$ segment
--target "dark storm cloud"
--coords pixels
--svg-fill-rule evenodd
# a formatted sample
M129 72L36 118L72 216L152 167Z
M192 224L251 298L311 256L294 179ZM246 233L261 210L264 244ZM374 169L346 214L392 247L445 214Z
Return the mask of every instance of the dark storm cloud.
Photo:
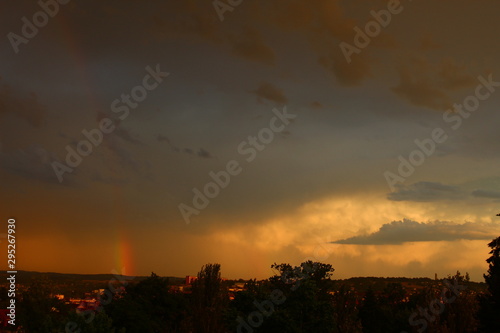
M440 109L470 85L470 71L474 77L488 67L497 72L500 49L496 41L498 2L488 1L402 1L405 10L348 64L338 45L341 41L353 43L355 26L364 27L372 11L387 8L387 1L296 0L244 1L220 21L211 1L193 0L171 1L71 1L15 55L5 36L0 51L2 79L12 90L0 90L11 109L0 109L0 138L6 149L0 156L0 176L7 181L6 189L20 187L32 196L20 197L3 190L1 200L5 206L30 215L23 218L28 228L38 239L48 238L54 251L32 241L25 267L34 263L47 270L45 259L52 258L56 269L71 270L78 261L80 270L95 270L96 261L85 260L89 253L77 256L83 238L92 240L92 256L105 265L113 261L113 253L106 253L103 244L113 245L107 232L95 233L104 226L133 235L137 261L143 268L155 264L157 252L176 253L172 266L181 274L194 271L189 265L200 258L199 239L178 237L189 233L215 232L220 238L208 238L204 248L234 239L231 254L246 253L240 244L248 241L250 252L262 241L262 255L270 254L267 244L277 248L295 240L287 232L314 229L315 220L325 225L324 232L337 231L329 240L350 238L340 219L331 224L331 215L352 216L366 227L379 226L400 216L400 207L408 207L408 216L445 217L459 221L471 215L483 219L486 213L470 195L473 189L496 189L485 183L467 187L467 193L443 184L465 184L472 177L486 177L495 171L496 136L485 137L485 125L490 123L489 133L498 133L493 117L482 111L467 121L467 126L477 125L454 135L476 137L478 142L467 140L481 158L452 160L461 151L452 137L445 147L450 149L447 158L437 158L419 170L418 179L439 179L442 183L423 183L399 188L390 199L429 202L465 196L472 202L460 201L460 205L430 203L426 205L388 202L381 172L397 163L387 158L414 149L413 140L441 116L435 112L412 114L408 110ZM117 126L72 174L65 175L64 185L78 182L79 187L46 186L33 181L19 182L20 178L58 182L48 162L56 160L53 151L64 161L68 143L74 148L83 138L81 130L95 128L102 118L111 118ZM232 158L240 162L243 170L199 215L200 222L186 227L178 208L180 202L193 206L193 188L203 190L213 179L208 173L223 170ZM159 64L163 70L177 73L149 95L140 106L121 122L110 104L142 81L145 67ZM250 165L237 149L239 143L269 127L272 105L286 103L298 119L281 130ZM0 31L20 33L23 15L29 18L40 8L36 1L5 1L4 19L0 20ZM353 241L398 242L412 225L406 224L399 228L386 227L370 239L357 238ZM273 236L268 244L261 236L249 239L246 229L266 227L273 220L285 225L274 230L265 228L263 236ZM440 225L442 238L448 239L457 228L461 237L473 237L473 233L455 226ZM292 262L304 258L302 251L285 251ZM374 208L362 212L354 207L361 201ZM496 114L498 92L491 98L492 113ZM185 251L165 251L166 244L172 248L185 247ZM60 239L72 239L71 245L61 246ZM38 209L25 210L26 202L34 204ZM386 236L393 228L398 241ZM421 231L420 240L432 236ZM363 267L368 262L363 257L358 266ZM172 238L171 243L164 241L165 234ZM476 196L493 196L480 191ZM330 201L340 201L342 208ZM378 266L373 271L385 273Z
M179 35L194 36L229 50L234 55L247 60L267 65L274 65L281 60L277 55L275 44L263 37L263 33L258 28L265 26L269 29L283 33L295 33L300 30L316 52L317 61L335 76L338 82L344 85L358 85L371 74L371 60L366 52L354 58L351 64L347 63L338 45L340 41L352 41L355 35L353 28L356 22L347 16L338 0L319 0L312 5L306 2L281 0L270 2L257 2L247 3L236 10L225 14L228 18L221 23L210 3L194 0L174 3L155 3L144 13L151 17L150 24L145 27L144 33L150 41L155 43L173 38ZM372 48L386 47L388 43L380 42ZM136 21L132 16L129 21ZM384 35L378 40L384 40Z
M491 223L477 223L467 222L463 224L456 224L451 222L441 221L437 221L425 223L405 219L402 221L394 221L388 224L382 225L378 231L367 235L361 235L331 242L337 244L377 245L397 245L409 242L438 241L473 240L488 240L494 238L498 234L499 226Z

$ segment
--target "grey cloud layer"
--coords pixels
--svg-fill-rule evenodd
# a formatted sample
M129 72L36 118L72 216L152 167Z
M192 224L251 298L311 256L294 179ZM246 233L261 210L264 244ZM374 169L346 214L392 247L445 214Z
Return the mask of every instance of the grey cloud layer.
M379 230L371 234L356 236L345 239L331 242L337 244L378 245L399 245L408 242L441 241L472 240L488 240L496 237L500 231L500 225L493 223L477 223L467 222L463 224L459 224L443 221L437 221L425 223L421 223L406 219L402 221L394 221L388 224L381 226Z
M446 185L435 182L419 182L408 186L398 186L396 191L388 194L387 199L394 201L405 201L428 202L443 200L451 200L462 199L466 196L458 187Z
M396 191L392 192L387 195L387 198L392 201L402 201L425 202L433 202L447 200L465 200L471 197L491 199L500 199L500 191L484 189L467 190L470 185L464 186L453 186L435 182L422 181L407 186L401 185L396 187Z

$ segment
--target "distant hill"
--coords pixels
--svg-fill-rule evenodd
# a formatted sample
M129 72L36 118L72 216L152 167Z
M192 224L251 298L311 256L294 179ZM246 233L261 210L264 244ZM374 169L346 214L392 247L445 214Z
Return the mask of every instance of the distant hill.
M116 277L112 274L79 274L29 271L18 271L16 275L16 283L20 286L27 287L33 280L47 279L54 287L55 291L65 294L72 295L82 295L86 292L97 289L108 288L110 281L116 281ZM443 279L436 280L428 278L385 277L352 277L352 278L335 280L335 285L338 289L342 285L346 285L358 291L363 292L369 289L376 291L381 291L390 283L400 283L406 288L420 288L432 285L443 284ZM485 291L488 287L483 283L469 281L469 289L477 291ZM185 278L179 277L167 277L170 285L180 285L184 283ZM147 276L127 276L126 280L130 283L137 283L147 278ZM7 287L7 279L8 275L4 270L0 274L0 286ZM247 282L241 279L239 280L228 280L229 284L236 282Z
M24 284L28 283L34 279L38 279L42 277L48 278L50 280L55 283L60 283L82 281L109 281L117 278L112 274L82 274L64 273L46 272L26 271L18 270L16 276L16 283ZM167 277L170 281L170 283L174 284L183 283L185 279L180 277ZM149 276L127 276L129 281L136 281L138 282L147 278ZM9 274L4 271L0 272L0 277L3 282L7 278ZM119 276L124 276L122 275L116 275Z

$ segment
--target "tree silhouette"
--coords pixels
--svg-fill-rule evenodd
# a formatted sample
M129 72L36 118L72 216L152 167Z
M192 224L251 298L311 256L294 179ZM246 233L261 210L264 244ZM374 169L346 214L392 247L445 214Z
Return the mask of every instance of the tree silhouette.
M383 333L388 332L388 321L386 317L379 301L373 290L371 288L367 290L362 306L359 311L359 317L361 321L362 325L362 333Z
M71 312L68 317L67 322L72 322L76 324L76 328L67 331L74 332L97 333L124 333L126 329L116 330L113 326L113 322L111 318L104 312L97 312L91 321L86 320L85 318L79 315L75 312Z
M479 300L481 305L479 313L480 327L480 332L500 332L500 252L500 237L497 238L492 240L488 245L491 249L489 253L491 256L485 261L489 264L489 268L487 274L484 274L484 279L488 286L488 293Z
M470 288L470 278L467 272L464 277L459 271L453 276L448 275L446 280L449 281L449 286L442 295L445 299L449 300L449 302L444 302L446 305L445 310L441 316L441 326L444 330L445 326L449 331L458 333L475 332L477 328L477 321L475 317L478 310L478 304L476 295ZM460 286L459 290L452 290L458 286Z
M229 300L227 291L222 282L220 270L220 264L207 264L200 269L197 280L192 283L192 294L193 324L195 332L200 333L217 333L224 332L223 317L225 311Z
M106 312L113 320L114 326L120 329L125 328L127 332L143 332L147 333L164 332L184 332L183 324L186 320L188 308L186 300L180 295L174 294L169 292L168 279L160 277L153 272L150 277L136 284L129 284L126 288L126 292L122 297L118 297L105 307Z
M326 292L332 289L333 283L331 277L335 269L330 264L326 264L309 260L300 264L300 266L293 267L289 264L285 263L279 264L274 263L271 268L277 271L277 274L270 278L269 281L279 287L291 286L292 291L296 290L304 281L314 281L316 285L322 292Z
M22 298L19 302L19 307L18 311L19 317L19 323L27 332L50 333L56 330L64 329L65 319L68 308L63 302L51 296L53 293L53 284L47 277L32 281L27 291L22 293Z
M274 313L266 321L262 327L262 332L271 332L271 330L263 330L268 327L279 327L281 332L315 332L319 333L336 332L336 327L334 320L333 297L331 293L333 286L333 282L330 278L334 270L332 265L318 262L307 261L298 266L293 267L288 264L273 264L271 267L277 271L277 274L269 279L271 290L277 290L281 292L286 300L283 304L276 305Z
M349 287L344 284L336 292L333 296L334 314L334 319L337 326L337 331L344 333L358 333L362 332L361 327L361 323L358 316L359 312L357 308L357 298L354 291L350 290Z

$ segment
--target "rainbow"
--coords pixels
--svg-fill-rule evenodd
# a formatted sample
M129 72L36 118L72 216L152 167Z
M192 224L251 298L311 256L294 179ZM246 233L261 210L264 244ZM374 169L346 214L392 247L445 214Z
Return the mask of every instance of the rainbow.
M133 275L134 273L133 253L132 249L132 245L130 240L127 234L123 231L119 231L117 234L117 239L115 253L115 263L117 266L119 273L125 275Z
M97 95L91 81L93 80L89 75L88 64L89 62L82 47L77 34L75 34L70 21L69 16L62 15L58 15L54 20L53 24L58 24L57 34L58 33L57 39L61 41L60 45L67 53L74 65L74 69L78 75L80 82L83 83L85 96L89 102L90 108L89 112L95 112L101 108L98 101L95 96ZM114 221L108 221L114 223L115 229L114 235L110 239L114 241L113 252L113 268L123 275L135 275L133 247L129 233L126 229L126 216L125 209L126 205L123 196L123 190L118 186L114 186L114 204L111 209L114 217ZM113 166L111 166L112 171L115 171Z
M79 77L85 88L84 92L87 98L90 102L91 112L96 112L100 108L98 102L95 97L96 95L91 83L91 79L88 74L88 61L77 37L73 30L69 17L64 15L58 15L55 19L53 23L58 25L59 38L71 58ZM123 224L117 223L115 235L112 239L114 240L114 267L120 274L129 275L133 275L135 271L134 266L133 246L129 236ZM114 187L115 196L115 221L125 221L123 206L122 189L117 186ZM112 170L115 174L117 170Z

